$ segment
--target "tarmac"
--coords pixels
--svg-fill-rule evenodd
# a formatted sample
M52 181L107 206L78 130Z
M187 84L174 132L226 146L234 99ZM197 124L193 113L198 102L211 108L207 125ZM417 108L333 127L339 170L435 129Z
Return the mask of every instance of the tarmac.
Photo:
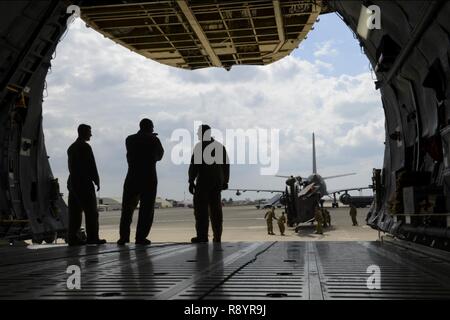
M365 220L369 208L358 209L358 218L359 226L352 226L348 207L329 208L332 226L324 229L324 235L315 235L315 224L307 223L301 225L297 234L292 227L285 230L285 236L281 236L277 225L274 220L274 229L275 235L268 235L264 215L266 211L257 209L253 206L247 206L235 207L223 207L224 217L222 241L227 242L254 241L373 241L378 239L378 232L366 225ZM195 222L192 208L166 208L155 210L155 219L149 237L152 242L189 242L191 237L195 236ZM119 231L120 211L100 212L100 236L110 242L117 242ZM138 212L135 212L132 227L132 238L137 222ZM283 209L278 208L275 212L276 216L280 216ZM210 227L210 239L212 236L212 232Z

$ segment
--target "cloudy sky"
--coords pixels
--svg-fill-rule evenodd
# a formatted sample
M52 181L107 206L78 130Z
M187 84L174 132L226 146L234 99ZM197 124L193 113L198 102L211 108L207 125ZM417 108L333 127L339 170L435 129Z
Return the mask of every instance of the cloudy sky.
M172 150L179 143L170 139L175 129L185 129L194 133L194 121L202 121L223 132L227 129L280 129L279 174L309 175L312 170L312 156L311 133L315 131L319 174L324 176L352 172L358 175L328 181L328 189L370 185L372 168L382 168L384 132L384 118L379 92L375 91L368 61L361 51L352 34L335 14L323 15L309 36L289 57L268 66L257 67L249 66L234 67L230 72L218 68L193 71L180 70L149 60L118 45L89 28L80 19L71 25L67 34L58 47L47 81L44 106L44 129L47 147L54 175L60 179L62 191L66 193L65 185L68 173L66 150L76 138L76 128L81 123L91 124L93 131L92 146L101 178L101 196L120 197L127 168L124 141L127 136L137 132L140 118L147 117L152 119L166 152L163 161L158 164L158 195L167 198L181 199L190 197L187 191L187 164L175 165L171 159ZM260 174L261 165L231 165L231 187L284 189L284 180ZM224 197L236 197L230 191Z

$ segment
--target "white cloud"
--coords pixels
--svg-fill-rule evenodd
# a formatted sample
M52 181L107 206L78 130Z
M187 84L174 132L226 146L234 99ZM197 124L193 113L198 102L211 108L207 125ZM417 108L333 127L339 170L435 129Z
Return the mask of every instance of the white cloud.
M334 40L329 40L318 43L316 46L316 51L314 52L314 56L317 57L332 57L337 55L338 54L338 50L332 46L334 45Z
M166 156L159 166L159 194L165 197L182 198L187 183L187 166L176 166L170 162L171 149L175 144L169 141L173 129L182 128L194 131L193 122L199 119L219 129L280 128L280 173L311 173L311 132L316 132L320 173L327 175L336 174L347 170L365 172L363 175L352 177L349 183L359 184L368 179L367 172L371 172L374 162L381 167L384 133L384 120L379 93L375 91L370 74L364 73L356 76L340 75L329 75L332 65L319 60L311 62L289 56L276 63L263 67L236 66L229 72L222 69L208 69L193 71L179 70L144 58L118 45L89 29L80 21L72 26L67 37L58 47L52 74L48 76L48 95L44 104L44 125L48 150L55 175L65 182L67 174L66 149L74 141L77 124L84 122L93 126L92 144L103 183L102 195L120 196L124 177L127 170L124 141L126 136L137 131L138 123L143 116L154 120L155 127L166 149ZM258 166L233 166L230 185L273 188L275 183L284 189L284 182L270 177L258 177ZM360 148L365 136L375 147L367 150ZM329 186L340 183L335 179ZM330 53L332 43L328 42ZM350 161L355 167L349 168Z
M380 120L372 120L366 123L358 125L350 129L344 137L340 137L336 139L336 143L341 147L346 146L353 147L357 147L365 145L369 145L372 143L378 143L384 140L384 122L381 118Z
M316 59L314 62L315 65L320 67L328 71L333 71L334 69L333 64L329 63L327 63L323 61Z

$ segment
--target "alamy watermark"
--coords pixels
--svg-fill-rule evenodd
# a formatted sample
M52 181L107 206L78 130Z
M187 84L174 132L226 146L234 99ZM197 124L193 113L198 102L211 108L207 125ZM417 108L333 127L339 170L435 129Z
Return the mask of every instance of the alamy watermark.
M379 6L375 5L371 5L367 7L362 4L358 23L357 32L363 39L367 39L370 31L375 30L381 30L381 10Z
M371 275L367 278L366 285L369 290L380 290L381 288L381 270L379 266L377 265L370 265L365 272Z
M67 27L75 21L75 20L81 16L81 10L79 6L75 5L71 5L67 8L66 13L69 14L70 14L67 21Z
M379 6L375 5L371 5L366 8L363 8L363 10L366 10L367 17L366 21L366 25L369 30L373 30L375 29L380 30L381 28L381 10Z
M194 131L189 130L185 128L179 128L173 131L170 140L176 143L171 152L171 162L177 165L184 164L190 164L192 155L195 164L199 164L203 163L210 164L215 163L222 164L226 161L230 164L241 164L260 165L260 175L274 175L278 173L279 167L279 129L270 129L256 128L244 129L240 128L234 129L226 129L225 132L214 128L210 131L200 135L198 129L203 123L199 121L194 121ZM197 132L198 138L209 142L211 137L225 146L229 158L224 157L223 148L219 143L214 143L208 144L205 148L201 148L196 142L193 136L193 132Z
M70 275L66 281L66 285L68 290L81 290L81 270L80 266L76 265L71 265L67 267L66 272L66 273Z

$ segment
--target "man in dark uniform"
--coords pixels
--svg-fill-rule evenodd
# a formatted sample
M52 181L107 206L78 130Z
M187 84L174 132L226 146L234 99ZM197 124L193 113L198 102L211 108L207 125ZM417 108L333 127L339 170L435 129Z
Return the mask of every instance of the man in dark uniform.
M267 225L268 235L275 235L273 231L273 220L275 220L277 219L275 215L275 208L273 205L266 213L264 217L266 221Z
M285 228L286 219L285 212L283 211L281 216L278 219L278 225L280 232L281 236L284 236Z
M357 217L357 210L354 204L352 202L350 205L350 210L349 214L350 214L353 226L358 226Z
M323 208L322 211L323 220L324 220L323 226L326 227L330 227L331 225L331 219L330 212L325 208Z
M319 202L318 202L315 208L314 215L315 221L316 219L316 229L315 234L323 234L323 218L321 206Z
M194 195L194 212L196 223L196 230L197 236L191 239L192 243L208 242L208 234L209 224L208 213L210 217L213 233L213 242L221 242L223 219L221 196L221 191L228 189L229 175L229 162L225 147L211 137L211 128L207 125L201 125L197 133L200 141L194 148L189 169L189 192Z
M99 239L99 229L97 203L95 191L93 183L97 186L97 192L100 188L100 182L94 156L91 148L87 141L89 141L91 136L91 127L85 124L81 124L78 128L78 139L67 149L68 159L69 176L68 180L69 200L68 198L69 211L68 244L72 246L76 245L91 244L103 244L107 242L103 239ZM85 221L87 238L86 242L78 237L78 233L80 229L82 220L82 214L83 210L85 214Z
M122 246L130 241L130 227L132 220L133 213L140 202L138 222L136 231L135 244L148 245L152 243L147 238L153 222L155 201L157 190L157 183L156 162L161 160L164 154L164 150L154 130L153 122L147 118L140 121L140 130L135 134L127 137L126 142L128 170L124 185L120 226L120 238L117 243Z

